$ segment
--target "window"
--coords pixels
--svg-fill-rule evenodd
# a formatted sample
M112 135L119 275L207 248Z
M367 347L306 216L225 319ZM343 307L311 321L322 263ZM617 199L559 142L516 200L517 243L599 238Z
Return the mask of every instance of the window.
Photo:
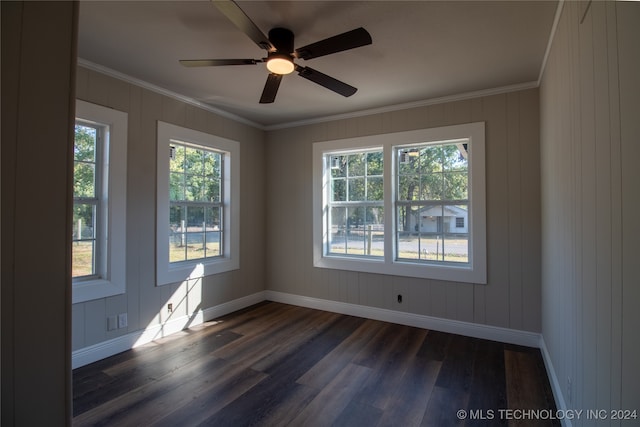
M326 228L330 230L326 251L329 254L343 254L376 257L383 256L384 252L383 242L384 232L383 177L383 153L381 149L372 151L344 152L329 153L325 155L325 162L329 165L330 173L329 177L330 183L329 188L327 224Z
M199 277L239 268L239 146L237 142L162 122L158 122L157 263L157 285L179 282L188 278Z
M313 148L314 184L314 265L318 267L477 283L486 283L485 179L484 174L484 122L446 127L315 143Z
M101 265L99 253L100 249L100 242L104 240L103 231L100 226L104 222L102 204L101 189L103 185L103 164L100 158L102 154L101 145L104 140L105 126L88 123L81 120L76 120L74 144L74 186L73 191L74 197L73 218L72 257L72 276L76 279L87 279L99 277L99 272Z
M465 221L458 216L467 214L469 205L468 190L468 138L462 140L409 145L394 148L397 161L395 180L397 187L395 194L395 201L397 225L396 248L397 260L404 260L458 263L469 265L469 235L458 227L458 219Z
M122 112L77 100L74 146L74 155L72 253L73 302L76 303L119 294L125 292L126 235L126 174L127 114Z
M204 259L222 256L223 227L223 206L224 194L222 184L223 169L225 153L174 141L170 148L169 201L170 205L169 226L169 262L174 263L190 260Z

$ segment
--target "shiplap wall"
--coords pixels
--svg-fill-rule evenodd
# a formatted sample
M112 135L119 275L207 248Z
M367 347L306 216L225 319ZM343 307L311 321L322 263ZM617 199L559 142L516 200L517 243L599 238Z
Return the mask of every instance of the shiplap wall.
M71 409L70 352L71 340L69 323L70 299L70 236L71 210L65 203L71 198L72 141L77 5L72 2L1 2L2 58L2 156L1 227L2 237L1 282L1 399L0 424L4 426L70 426L72 413Z
M264 188L264 132L180 101L83 67L78 67L76 86L78 99L116 109L128 113L127 204L127 229L126 248L127 252L126 293L115 296L73 305L73 350L79 349L132 332L159 325L176 318L193 315L199 311L264 290L264 222L262 214L266 198ZM190 289L184 284L155 286L156 186L156 124L158 120L239 141L241 145L241 205L240 270L206 277L200 285ZM106 331L106 317L128 312L128 328ZM170 301L175 310L170 315L166 307Z
M542 248L542 332L566 405L570 408L593 409L640 409L640 311L637 306L640 301L640 267L637 259L640 239L640 169L637 164L640 157L640 9L638 3L599 2L565 2L541 84ZM584 418L573 422L577 425L595 425L595 421ZM620 425L609 418L597 425ZM638 425L636 420L622 425Z
M484 97L272 131L267 133L267 289L299 295L528 331L540 332L540 227L539 112L538 89L531 89ZM314 268L312 258L312 142L474 122L486 121L487 220L488 285L481 285ZM403 303L397 303L396 294L403 294Z

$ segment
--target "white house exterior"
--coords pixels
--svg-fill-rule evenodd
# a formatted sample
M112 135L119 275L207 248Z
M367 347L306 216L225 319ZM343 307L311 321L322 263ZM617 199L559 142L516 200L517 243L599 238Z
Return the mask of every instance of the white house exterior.
M468 233L468 210L457 206L432 206L426 207L415 212L409 216L409 230L416 231L423 233Z

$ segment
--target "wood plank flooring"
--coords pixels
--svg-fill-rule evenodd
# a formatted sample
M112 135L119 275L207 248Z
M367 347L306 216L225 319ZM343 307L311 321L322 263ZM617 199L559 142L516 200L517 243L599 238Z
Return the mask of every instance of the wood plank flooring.
M499 426L503 425L552 426L561 424L552 420L518 420L506 415L505 409L523 410L544 409L555 411L554 401L539 350L271 302L265 302L160 340L73 371L74 425L81 426L365 426ZM464 420L457 416L458 410L467 410Z

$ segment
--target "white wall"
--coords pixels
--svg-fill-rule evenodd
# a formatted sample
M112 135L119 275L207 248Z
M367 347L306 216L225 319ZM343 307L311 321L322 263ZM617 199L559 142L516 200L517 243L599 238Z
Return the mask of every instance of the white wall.
M542 246L542 333L567 407L585 409L640 409L640 311L637 306L640 299L640 269L638 261L640 234L638 215L640 208L640 143L640 47L640 7L639 3L597 2L565 2L541 84ZM594 421L576 420L575 425L592 425ZM637 425L637 421L625 425Z
M186 327L192 318L203 310L259 292L264 291L264 218L253 213L263 211L265 202L264 179L264 132L180 101L86 68L78 67L76 86L78 99L112 108L128 113L126 280L126 293L73 305L73 350L83 349L126 334L137 334L148 329L160 331L167 322L182 322ZM241 201L240 269L227 273L209 276L192 288L182 284L156 286L155 278L156 194L156 124L158 120L239 141L241 146ZM128 312L128 327L107 332L106 317ZM173 313L168 314L167 303L173 303Z
M539 119L538 89L532 89L478 98L267 132L267 289L304 296L534 332L540 332L540 270ZM314 268L312 254L312 190L312 142L465 123L486 121L487 219L488 285L478 285ZM403 294L403 304L397 303L396 294Z

